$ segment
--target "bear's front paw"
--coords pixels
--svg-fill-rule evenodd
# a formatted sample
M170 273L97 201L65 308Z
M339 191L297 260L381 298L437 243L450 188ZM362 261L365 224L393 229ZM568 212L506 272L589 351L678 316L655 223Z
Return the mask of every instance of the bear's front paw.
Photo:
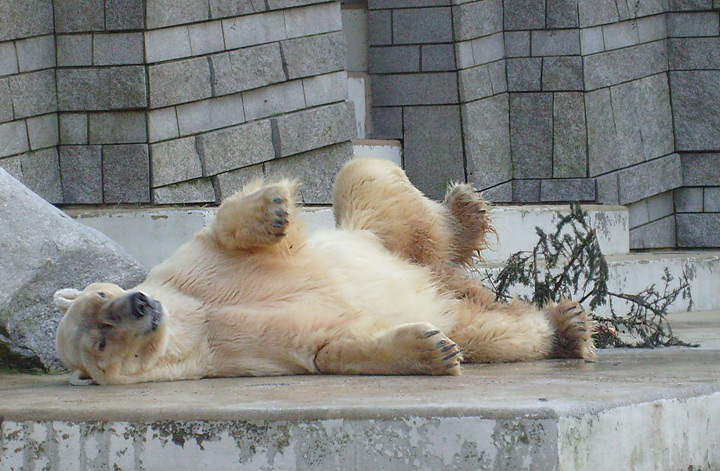
M263 196L264 200L264 209L261 223L265 233L277 239L286 236L289 223L290 195L286 188L276 186L272 186L265 189Z
M390 335L386 336L387 348L397 359L398 365L402 365L410 370L409 373L439 375L461 375L460 362L462 358L459 348L451 339L431 324L425 322L401 325L392 330Z

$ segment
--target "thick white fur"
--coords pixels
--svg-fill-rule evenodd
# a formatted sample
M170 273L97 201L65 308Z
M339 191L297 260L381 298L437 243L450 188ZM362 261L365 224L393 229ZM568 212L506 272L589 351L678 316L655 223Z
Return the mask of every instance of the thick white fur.
M57 342L59 358L74 372L75 382L86 376L103 385L220 376L251 376L320 373L361 374L460 374L458 347L467 362L523 361L553 356L559 335L558 316L563 314L578 332L564 326L565 343L575 343L576 352L567 356L592 357L586 317L566 314L578 306L568 303L550 306L543 312L523 303L498 304L485 289L456 270L467 248L453 239L475 227L462 220L482 215L463 216L452 201L442 205L426 199L408 182L401 170L381 160L353 161L339 174L334 195L339 229L306 237L294 205L295 183L283 180L273 184L254 182L222 204L215 221L148 274L147 280L133 290L146 293L163 304L164 319L157 331L147 335L110 334L103 353L96 348L109 298L127 293L113 285L93 284L81 292L63 290L56 295L57 306L66 312L58 331ZM484 218L472 248L478 249L489 226Z

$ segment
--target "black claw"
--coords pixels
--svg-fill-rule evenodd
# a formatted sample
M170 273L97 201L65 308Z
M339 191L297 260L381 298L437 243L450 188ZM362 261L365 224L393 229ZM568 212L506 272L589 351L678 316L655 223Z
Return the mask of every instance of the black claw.
M279 227L277 228L283 227L288 224L288 220L283 218L277 218L273 224L271 225L274 227Z
M278 204L282 203L284 200L284 198L277 196L278 197L274 197L272 200L273 203Z
M440 331L438 330L434 330L432 331L428 331L424 333L424 337L427 338L431 337L440 333Z
M439 347L441 347L447 344L447 341L446 340L442 340L437 343L438 348Z
M460 353L459 350L443 357L443 360L447 360L456 356Z
M444 366L444 369L449 369L453 368L457 366L459 366L459 364L458 363L454 363L449 365Z
M275 234L273 235L277 238L281 238L286 236L286 234L284 233L278 233L280 234Z
M456 347L456 344L452 344L442 348L441 352L446 352Z
M276 209L274 213L278 216L283 218L287 216L288 216L288 212L284 210L280 209Z

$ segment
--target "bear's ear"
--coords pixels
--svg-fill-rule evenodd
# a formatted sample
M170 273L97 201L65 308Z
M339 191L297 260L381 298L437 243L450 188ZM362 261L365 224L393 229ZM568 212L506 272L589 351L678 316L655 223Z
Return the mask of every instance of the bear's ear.
M55 306L64 312L68 309L70 305L78 296L81 292L79 290L70 288L58 290L54 294L53 299Z

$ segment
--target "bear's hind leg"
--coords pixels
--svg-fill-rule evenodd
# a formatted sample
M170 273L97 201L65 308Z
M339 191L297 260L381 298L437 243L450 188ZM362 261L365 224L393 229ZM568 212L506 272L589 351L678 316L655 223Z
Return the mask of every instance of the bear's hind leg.
M452 216L452 261L460 266L471 265L474 257L481 257L480 252L488 246L487 240L488 234L497 234L489 218L489 206L478 191L471 185L458 183L449 187L444 203Z
M295 195L298 184L289 180L282 180L273 184L265 184L260 180L247 185L244 189L225 200L218 209L215 221L211 229L215 234L219 243L229 250L238 250L274 246L282 243L291 247L304 237L302 225L296 218Z
M595 359L595 345L592 337L593 329L592 321L579 303L563 299L559 304L552 303L545 307L545 313L555 329L555 340L553 350L551 354L551 358L578 358L590 360Z

